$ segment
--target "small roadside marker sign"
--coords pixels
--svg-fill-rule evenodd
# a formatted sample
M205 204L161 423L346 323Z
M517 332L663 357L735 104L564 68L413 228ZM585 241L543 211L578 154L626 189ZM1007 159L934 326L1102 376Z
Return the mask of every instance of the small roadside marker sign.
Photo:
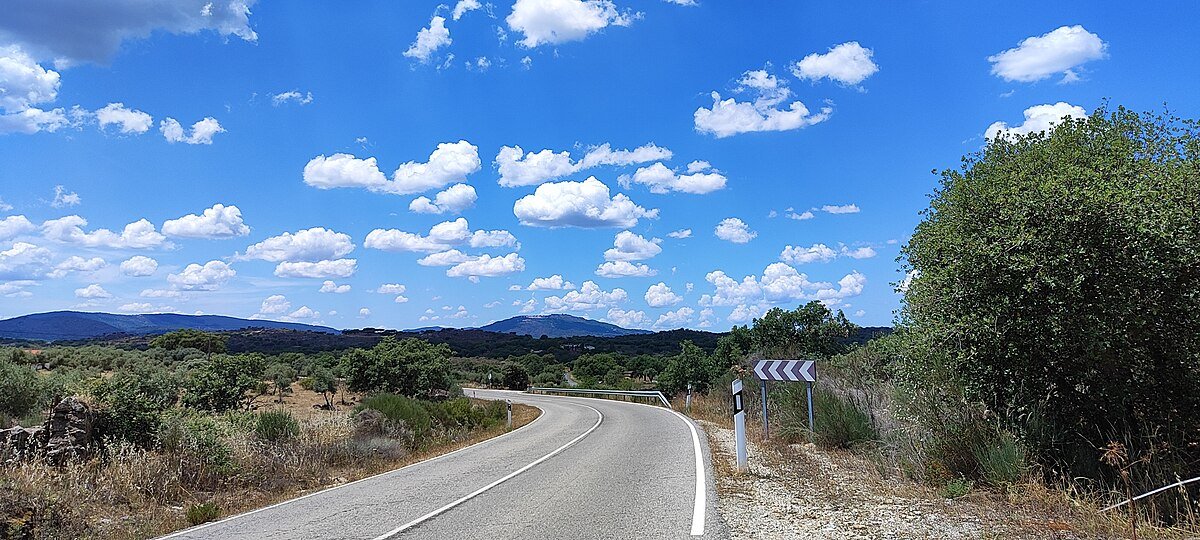
M799 360L760 360L755 364L753 371L760 380L766 381L815 382L815 362Z

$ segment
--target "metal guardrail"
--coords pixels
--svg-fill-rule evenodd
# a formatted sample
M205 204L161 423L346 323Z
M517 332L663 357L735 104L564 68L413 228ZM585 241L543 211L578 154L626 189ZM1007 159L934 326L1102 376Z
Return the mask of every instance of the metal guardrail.
M671 409L671 404L663 394L659 391L631 391L568 388L546 387L531 387L526 391L531 392L592 395L607 396L619 396L656 398L661 401L664 406Z

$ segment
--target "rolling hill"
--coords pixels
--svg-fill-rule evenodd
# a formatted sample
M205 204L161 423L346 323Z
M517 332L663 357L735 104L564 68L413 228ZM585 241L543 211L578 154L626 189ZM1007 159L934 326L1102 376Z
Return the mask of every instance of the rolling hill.
M262 320L255 320L215 315L152 314L130 315L69 311L46 312L0 320L0 338L44 341L81 340L116 334L147 335L158 334L181 329L192 329L208 331L224 331L254 328L287 329L336 334L341 333L333 328L296 323Z
M524 335L535 337L545 336L553 338L586 336L601 337L611 337L654 333L646 330L628 329L616 325L564 314L551 314L549 315L517 316L492 323L478 328L483 331Z

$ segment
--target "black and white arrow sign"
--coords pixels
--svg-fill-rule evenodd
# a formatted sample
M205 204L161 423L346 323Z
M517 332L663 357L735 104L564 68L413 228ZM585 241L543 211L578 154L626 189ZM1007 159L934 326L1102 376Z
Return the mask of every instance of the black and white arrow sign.
M802 381L815 382L815 362L798 360L759 360L752 369L758 378L764 381L784 381L797 382Z

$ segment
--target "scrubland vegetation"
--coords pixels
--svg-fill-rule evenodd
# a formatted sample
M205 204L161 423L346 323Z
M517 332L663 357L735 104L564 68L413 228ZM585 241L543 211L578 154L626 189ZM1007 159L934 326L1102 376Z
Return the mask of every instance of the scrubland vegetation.
M0 538L145 538L225 516L306 492L366 476L505 431L505 404L466 399L452 382L448 349L416 340L385 340L370 350L352 350L344 355L226 354L222 336L185 331L164 335L145 351L92 347L54 347L34 352L18 349L0 350L0 412L6 425L38 426L43 422L46 409L70 395L89 405L89 416L78 421L91 430L90 444L74 459L56 465L32 451L19 452L11 443L0 451ZM531 421L536 409L517 407L517 424Z
M874 457L883 469L940 488L950 498L981 488L1009 496L1033 485L1067 493L1072 503L1092 509L1200 474L1200 126L1195 122L1118 110L1099 110L1088 119L1066 120L1050 133L990 141L983 151L966 157L960 169L941 172L941 184L900 259L908 276L897 286L905 296L894 333L851 348L838 342L846 325L815 303L790 313L772 310L747 329L737 328L719 342L717 350L743 353L733 370L743 370L756 358L819 358L815 434L808 433L803 385L774 384L770 391L772 422L781 441L814 441L827 447L846 448ZM1138 523L1159 531L1197 531L1199 485L1164 492L1095 519L1102 523L1125 521L1124 535ZM695 414L726 423L730 374L711 379L716 392ZM747 384L747 403L757 403L758 388ZM752 422L761 422L757 406L747 407ZM722 367L729 357L709 359Z

